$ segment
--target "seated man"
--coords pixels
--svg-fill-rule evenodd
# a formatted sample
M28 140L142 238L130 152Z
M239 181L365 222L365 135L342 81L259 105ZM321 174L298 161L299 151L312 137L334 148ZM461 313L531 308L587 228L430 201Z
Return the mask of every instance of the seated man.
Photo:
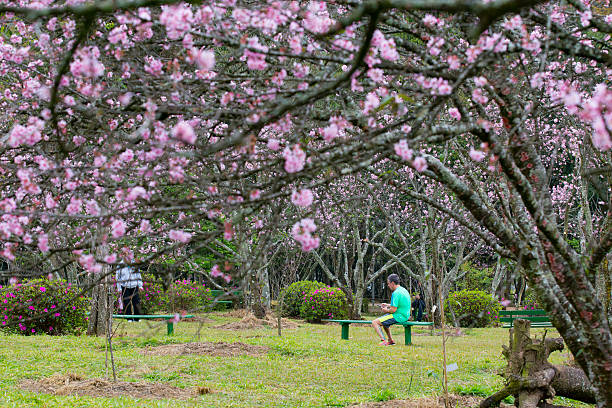
M381 307L384 312L389 313L379 318L374 320L372 324L376 332L379 336L381 340L381 345L394 345L395 343L391 335L389 327L394 324L407 322L410 316L411 304L410 295L407 290L400 285L400 280L398 274L390 274L387 279L387 285L392 292L391 300L390 304L383 303ZM386 332L388 340L385 340L381 327Z

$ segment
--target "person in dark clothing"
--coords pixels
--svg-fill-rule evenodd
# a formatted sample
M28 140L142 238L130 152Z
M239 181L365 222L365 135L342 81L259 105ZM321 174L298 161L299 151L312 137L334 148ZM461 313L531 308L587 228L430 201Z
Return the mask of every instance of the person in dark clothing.
M414 300L412 308L413 310L413 317L415 321L422 321L424 309L425 309L425 304L424 300L420 298L420 294L417 293L415 296L415 300Z
M128 266L124 266L117 271L116 276L117 289L121 292L121 296L123 313L127 315L141 315L139 290L143 290L143 284L141 274L133 270L133 268ZM128 321L139 321L138 317L133 319L128 319Z

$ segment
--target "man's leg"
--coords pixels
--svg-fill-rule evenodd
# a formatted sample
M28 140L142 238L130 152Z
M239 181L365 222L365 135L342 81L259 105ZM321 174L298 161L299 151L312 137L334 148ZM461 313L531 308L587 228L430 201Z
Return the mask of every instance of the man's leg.
M385 341L385 340L382 329L382 325L379 319L375 319L372 323L372 325L379 337L380 337L381 341Z
M141 315L141 307L140 302L139 289L135 287L135 291L133 295L132 302L134 315ZM139 321L139 319L135 317L134 321Z
M383 325L383 327L387 335L388 343L393 344L395 343L393 339L392 338L390 330L390 326L387 326Z
M134 294L134 289L132 288L125 288L125 298L124 296L125 312L123 312L127 315L134 315L134 306L133 302ZM133 321L133 319L128 319L128 321Z

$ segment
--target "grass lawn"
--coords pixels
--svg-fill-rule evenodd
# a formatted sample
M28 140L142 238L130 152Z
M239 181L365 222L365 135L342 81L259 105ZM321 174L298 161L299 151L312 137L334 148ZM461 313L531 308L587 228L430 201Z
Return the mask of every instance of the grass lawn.
M283 337L278 337L275 329L228 331L212 327L236 320L220 312L208 315L214 322L203 324L198 334L199 323L182 322L175 326L175 336L165 336L165 323L158 324L156 332L146 331L147 322L131 323L118 322L126 336L114 338L116 366L119 380L161 382L178 387L206 386L215 392L184 400L149 400L126 397L104 398L39 394L21 390L18 384L25 379L41 379L57 373L63 374L72 373L87 378L105 378L105 339L88 337L12 336L0 335L0 406L5 407L240 407L308 407L345 406L355 403L396 398L402 399L441 394L441 336L418 335L414 333L429 333L428 329L413 330L413 346L403 346L403 329L399 327L393 330L398 346L380 347L372 328L364 326L351 326L349 342L340 340L340 327L336 325L320 325L302 324L299 329L283 330ZM447 364L458 363L459 369L449 373L449 390L490 394L501 387L502 382L495 372L506 364L501 355L501 345L508 342L508 330L499 328L468 330L464 336L449 338L447 345ZM270 351L262 356L217 357L201 355L166 356L144 355L139 350L147 346L196 341L205 342L239 342L270 347ZM556 352L550 359L557 364L566 361L566 355ZM589 406L560 399L556 403L579 407Z

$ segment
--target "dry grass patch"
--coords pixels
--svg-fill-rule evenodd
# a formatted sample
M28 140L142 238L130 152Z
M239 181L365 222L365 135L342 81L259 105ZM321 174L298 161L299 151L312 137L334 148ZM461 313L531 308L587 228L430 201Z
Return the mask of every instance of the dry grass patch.
M240 342L227 343L225 342L196 342L194 343L172 344L157 346L148 346L141 351L143 354L160 356L171 355L185 355L192 354L216 356L227 357L233 357L243 355L258 356L266 354L270 350L269 347L263 346L251 345Z
M239 321L225 324L213 327L216 329L233 330L262 329L267 327L278 328L278 318L271 314L266 315L266 317L262 319L257 318L252 314L247 314ZM281 327L287 329L297 329L300 325L288 319L282 318L281 321Z
M109 397L128 396L134 398L157 399L188 399L201 393L196 389L184 389L163 384L157 383L135 382L113 382L102 379L84 379L79 376L72 374L54 374L53 376L36 381L34 380L24 380L21 384L22 389L33 392L63 396L70 395L101 397Z

